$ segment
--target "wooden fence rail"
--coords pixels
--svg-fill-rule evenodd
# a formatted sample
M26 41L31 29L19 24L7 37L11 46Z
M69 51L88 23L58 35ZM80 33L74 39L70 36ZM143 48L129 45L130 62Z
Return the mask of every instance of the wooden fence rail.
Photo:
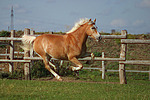
M145 73L149 73L150 71L145 71L133 70L126 70L126 72L136 72L134 73L140 72ZM97 68L87 67L83 67L83 69L96 70L104 71L103 70L102 68ZM105 72L119 72L119 70L113 70L105 69ZM102 77L102 79L103 79L103 78Z
M3 41L5 40L10 41L21 41L23 39L21 38L17 38L13 37L15 38L11 37L0 37L0 40Z
M126 39L126 35L101 35L102 37L102 39Z
M99 57L95 57L94 60L97 61L124 61L124 59L122 58L105 58ZM40 57L24 57L24 59L29 60L42 60L42 58ZM86 57L84 58L80 58L77 60L82 61L91 61L91 57ZM53 58L52 58L52 60L57 60Z
M145 40L135 39L137 40L133 39L122 39L121 42L123 44L150 44L150 40Z
M30 60L12 60L2 59L1 58L0 63L12 63L16 62L21 63L30 63L32 61Z
M125 61L121 61L118 63L122 64L126 64L139 65L150 65L150 61L148 60L127 60Z
M105 39L121 39L121 47L120 58L105 58L103 53L102 56L103 57L95 57L94 61L102 61L102 68L83 68L86 69L97 69L102 71L102 79L105 79L105 73L106 69L105 68L104 61L115 61L119 62L119 70L106 70L108 71L119 72L120 82L120 84L127 84L126 77L125 72L126 74L125 68L125 64L133 64L146 65L150 65L150 61L148 60L126 60L127 43L128 44L150 44L150 40L131 39L127 39L127 32L126 30L122 30L121 33L121 35L102 35L102 38ZM33 54L33 50L30 50L30 52L26 51L19 53L20 54L24 54L24 60L14 60L14 54L17 52L14 52L14 41L21 41L22 39L23 38L18 38L14 37L15 33L15 32L13 29L11 32L11 37L0 37L0 41L6 40L11 41L10 43L6 43L0 42L0 45L10 45L10 54L0 54L0 56L7 56L9 55L10 60L2 59L0 59L0 64L1 62L5 63L9 63L9 71L13 73L13 63L16 62L24 63L24 71L26 81L31 79L30 72L30 67L32 64L31 62L34 60L42 60L42 58L40 57L34 57ZM24 32L24 34L27 34L34 35L35 31L30 31L30 29L25 29ZM79 58L80 61L84 61L91 60L91 57L87 57L83 58ZM149 79L150 77L150 71L138 71L141 72L149 72ZM135 71L131 71L127 70L127 72L137 72ZM55 60L57 59L52 59Z

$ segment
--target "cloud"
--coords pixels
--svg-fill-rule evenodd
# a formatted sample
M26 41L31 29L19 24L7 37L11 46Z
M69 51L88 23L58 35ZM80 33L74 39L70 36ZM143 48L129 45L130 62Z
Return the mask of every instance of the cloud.
M56 3L56 0L47 0L46 3Z
M17 4L13 5L13 6L16 13L27 13L27 11L23 6Z
M140 7L150 8L150 0L142 0L139 4Z
M140 26L144 24L144 21L142 20L135 20L137 21L133 22L133 26Z
M3 9L10 10L11 10L12 6L13 6L13 8L14 12L19 13L27 13L28 11L22 6L18 4L14 4L14 5L9 5L5 7L3 7Z
M75 16L79 16L80 14L81 13L74 11L72 11L71 10L70 15Z
M9 26L10 24L10 22L8 21L4 22L2 22L2 25Z
M109 24L116 27L121 27L126 26L126 21L122 19L114 19L116 20L111 20L113 21Z
M30 24L30 21L29 20L25 20L17 19L16 21L15 19L15 24L19 25L26 24Z
M97 13L97 15L99 15L108 16L112 14L112 7L108 8L107 8L102 11Z
M11 7L13 6L14 13L20 13L18 14L22 13L20 14L25 13L32 12L30 11L29 11L24 7L21 5L17 4L13 4L13 5L8 5L4 7L1 8L4 10L8 10L6 11L10 10L9 11L13 8Z

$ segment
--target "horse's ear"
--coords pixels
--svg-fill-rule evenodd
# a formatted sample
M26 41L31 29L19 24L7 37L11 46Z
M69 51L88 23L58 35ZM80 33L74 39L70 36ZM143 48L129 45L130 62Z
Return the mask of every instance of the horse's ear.
M93 21L95 24L96 20L96 17L95 20Z
M91 20L92 19L89 19L89 23Z

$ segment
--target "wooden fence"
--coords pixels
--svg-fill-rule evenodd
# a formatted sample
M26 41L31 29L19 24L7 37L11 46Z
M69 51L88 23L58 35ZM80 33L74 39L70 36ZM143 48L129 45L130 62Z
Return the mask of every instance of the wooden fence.
M126 60L127 43L128 44L150 44L150 40L131 39L127 39L127 32L126 30L122 30L121 33L121 35L102 35L102 38L105 39L121 39L121 45L120 58L105 58L104 55L104 53L102 57L95 57L94 61L102 61L102 77L104 80L105 76L105 70L104 61L118 61L119 63L119 70L120 84L127 84L126 76L125 65L126 64L131 64L150 65L150 60ZM31 79L30 74L30 66L32 61L35 60L42 60L42 58L38 57L33 57L33 50L30 50L30 52L24 51L24 59L22 60L14 60L14 41L21 41L22 38L15 38L14 36L15 32L13 29L11 32L11 37L0 37L0 41L6 40L11 41L9 45L10 45L10 53L9 55L10 59L8 60L4 59L0 59L0 62L7 63L9 63L9 70L12 74L13 72L13 63L15 62L19 62L24 63L24 71L26 81ZM30 31L30 29L25 29L24 32L24 34L27 34L34 35L35 31ZM84 57L86 58L81 58L78 60L83 61L91 60L91 57ZM0 55L4 56L8 56L8 54L0 54ZM150 75L150 71L147 71L149 74ZM5 45L7 45L6 43Z

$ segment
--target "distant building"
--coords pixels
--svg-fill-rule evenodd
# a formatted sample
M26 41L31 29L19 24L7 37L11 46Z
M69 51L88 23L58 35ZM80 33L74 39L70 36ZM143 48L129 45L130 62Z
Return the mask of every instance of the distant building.
M111 32L113 34L117 33L116 32L115 29L112 29Z

